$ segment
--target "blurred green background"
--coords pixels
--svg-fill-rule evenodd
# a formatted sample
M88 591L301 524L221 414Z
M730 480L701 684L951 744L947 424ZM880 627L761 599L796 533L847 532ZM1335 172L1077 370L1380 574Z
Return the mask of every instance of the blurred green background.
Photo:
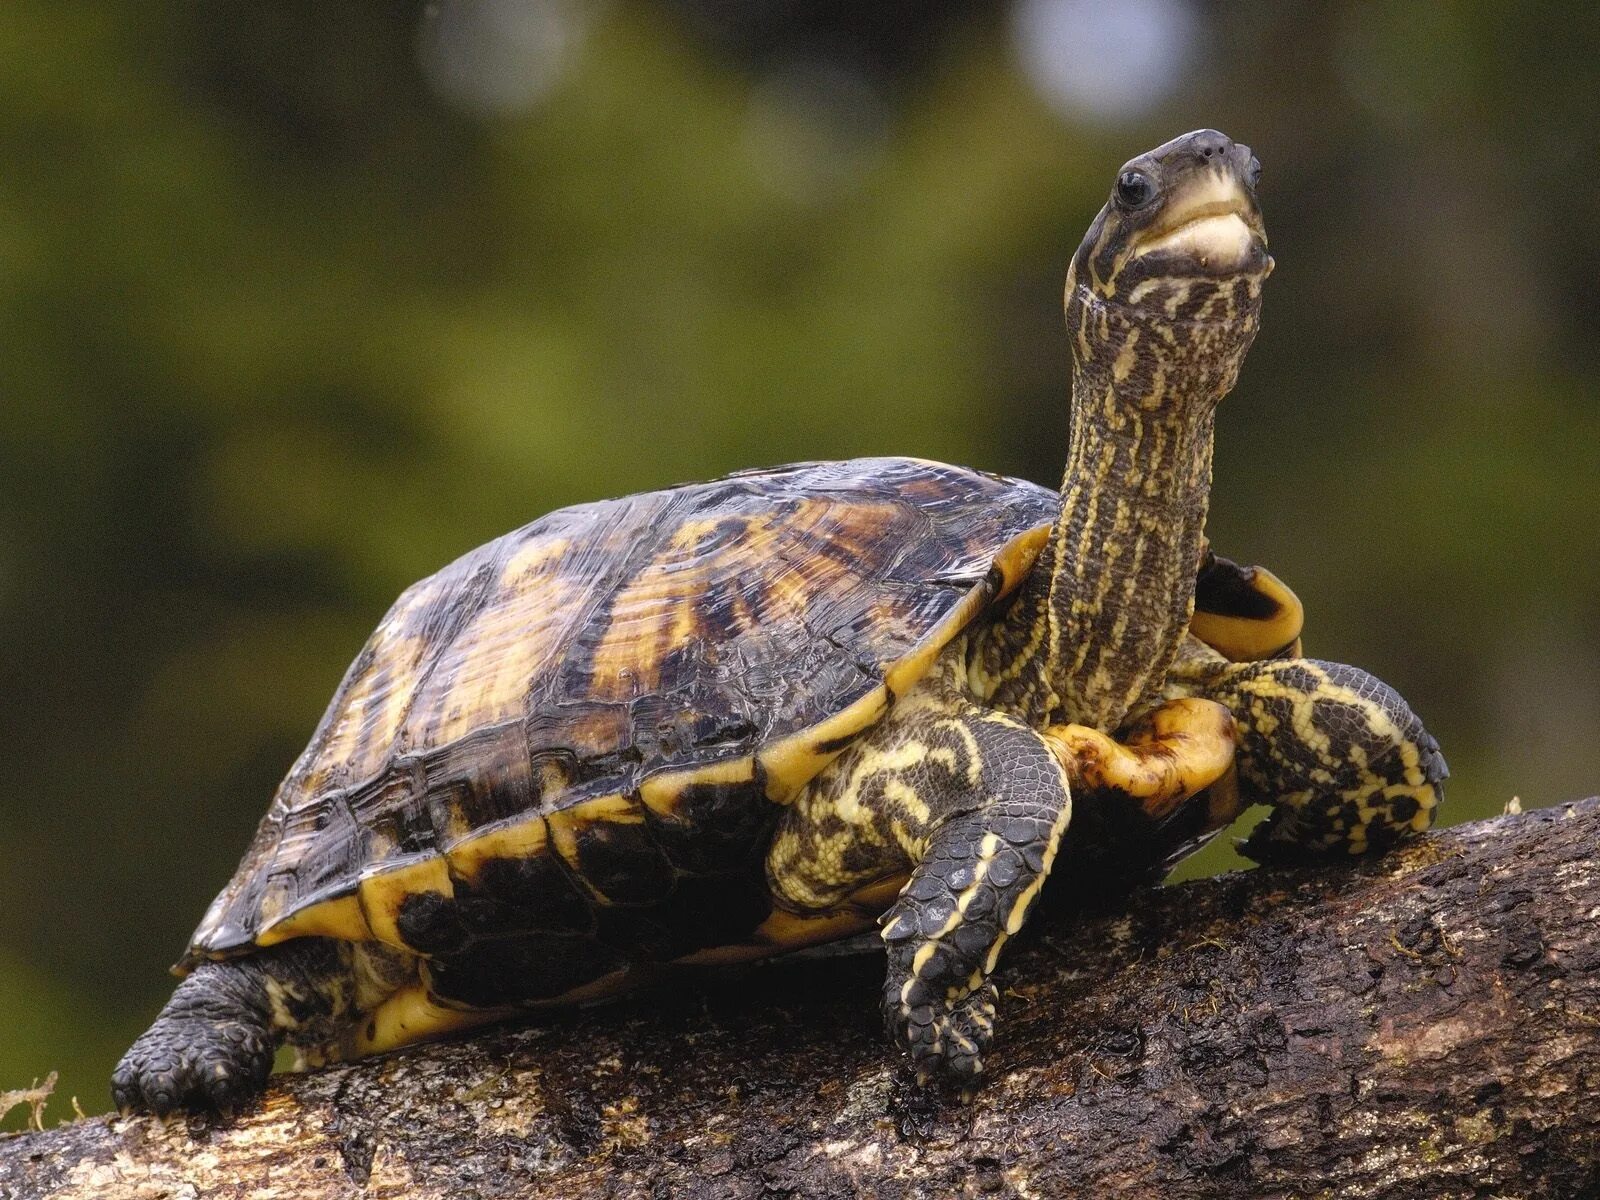
M62 1095L103 1109L110 1066L167 995L173 961L365 635L399 589L469 548L555 506L786 460L895 452L948 459L1055 484L1064 450L1067 355L1059 314L1061 273L1122 160L1185 129L1215 124L1257 149L1275 257L1264 331L1220 422L1213 538L1231 556L1270 564L1308 603L1310 652L1366 665L1403 689L1440 738L1454 767L1447 822L1600 791L1600 153L1600 26L1585 5L1035 0L872 4L859 0L460 0L433 5L288 2L263 5L8 0L0 9L0 967L0 1091L59 1068Z

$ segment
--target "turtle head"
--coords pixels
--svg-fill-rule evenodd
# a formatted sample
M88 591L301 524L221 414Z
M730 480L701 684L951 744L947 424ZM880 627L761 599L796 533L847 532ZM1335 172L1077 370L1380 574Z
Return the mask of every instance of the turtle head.
M1080 368L1088 361L1112 362L1129 350L1129 332L1139 328L1145 343L1140 358L1163 345L1173 352L1169 368L1190 359L1219 384L1198 389L1218 397L1230 387L1258 326L1262 283L1273 266L1255 191L1261 165L1247 147L1212 129L1191 132L1127 162L1118 173L1109 199L1088 230L1069 271L1066 292L1068 319Z

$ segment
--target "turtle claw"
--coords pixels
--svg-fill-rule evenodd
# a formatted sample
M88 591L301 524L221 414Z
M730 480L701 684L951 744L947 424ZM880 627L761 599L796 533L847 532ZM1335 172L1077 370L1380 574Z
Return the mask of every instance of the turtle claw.
M976 989L960 999L917 1004L902 1001L897 993L889 997L885 1015L889 1034L910 1056L918 1085L927 1088L941 1083L959 1089L964 1100L973 1094L984 1067L984 1056L992 1042L998 990L987 980Z

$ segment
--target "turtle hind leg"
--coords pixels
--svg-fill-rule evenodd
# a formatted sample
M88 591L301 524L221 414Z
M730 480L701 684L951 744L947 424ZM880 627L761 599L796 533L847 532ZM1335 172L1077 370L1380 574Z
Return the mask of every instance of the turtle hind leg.
M348 946L318 938L306 938L230 960L202 963L180 984L151 1027L138 1038L119 1063L112 1077L112 1098L121 1112L148 1110L160 1116L178 1109L231 1112L250 1101L264 1088L278 1044L289 1034L347 1020L353 991Z

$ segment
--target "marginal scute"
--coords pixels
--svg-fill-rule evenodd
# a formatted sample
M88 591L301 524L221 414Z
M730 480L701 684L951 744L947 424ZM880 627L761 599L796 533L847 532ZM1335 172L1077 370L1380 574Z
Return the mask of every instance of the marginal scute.
M391 946L415 953L420 951L408 943L400 931L399 923L403 907L408 897L420 892L432 892L448 898L454 895L446 860L438 854L429 854L399 866L392 866L362 877L357 887L360 908L373 937Z
M1191 633L1230 660L1244 662L1285 655L1298 656L1298 640L1303 632L1304 614L1302 603L1290 588L1268 570L1258 566L1242 566L1220 556L1211 555L1203 565L1196 582L1195 607L1190 624Z
M644 780L639 787L640 801L658 817L671 818L678 814L680 805L689 789L711 785L726 786L754 782L757 764L752 756L741 757L690 769L659 773Z
M296 937L321 936L347 941L365 941L374 936L367 922L357 895L352 891L295 910L279 921L265 923L256 936L256 944L265 947Z
M552 845L578 881L598 903L638 905L661 901L674 889L674 871L647 824L644 807L635 796L613 795L585 801L548 815Z
M642 824L645 816L638 804L626 796L613 794L589 799L551 814L546 818L550 833L551 844L569 865L576 867L578 862L578 846L580 838L591 827L598 824Z
M545 818L536 813L510 818L498 824L484 828L446 847L445 855L454 876L471 880L479 875L485 863L492 860L527 858L543 854L549 840L549 833Z
M928 672L949 641L968 625L993 599L995 591L992 581L987 580L964 598L945 618L930 637L912 652L889 666L885 673L885 682L889 696L896 698L906 695Z
M519 933L558 933L591 935L596 931L598 914L592 894L576 879L559 855L546 853L542 849L534 854L487 858L480 863L472 876L465 877L451 867L458 921L469 940L491 940Z
M889 688L880 686L867 693L848 707L799 734L768 747L758 753L758 760L765 775L767 796L776 804L787 804L812 779L839 755L859 734L879 721L887 711L890 700Z
M884 679L893 697L906 695L927 673L947 645L987 608L1010 595L1021 582L1048 538L1050 526L1040 525L1017 536L996 551L989 574L982 584L968 592L916 649L887 668Z
M1050 524L1039 524L1023 532L999 548L995 555L993 568L999 572L1000 580L996 594L997 600L1006 598L1019 586L1031 568L1049 537L1051 529Z

